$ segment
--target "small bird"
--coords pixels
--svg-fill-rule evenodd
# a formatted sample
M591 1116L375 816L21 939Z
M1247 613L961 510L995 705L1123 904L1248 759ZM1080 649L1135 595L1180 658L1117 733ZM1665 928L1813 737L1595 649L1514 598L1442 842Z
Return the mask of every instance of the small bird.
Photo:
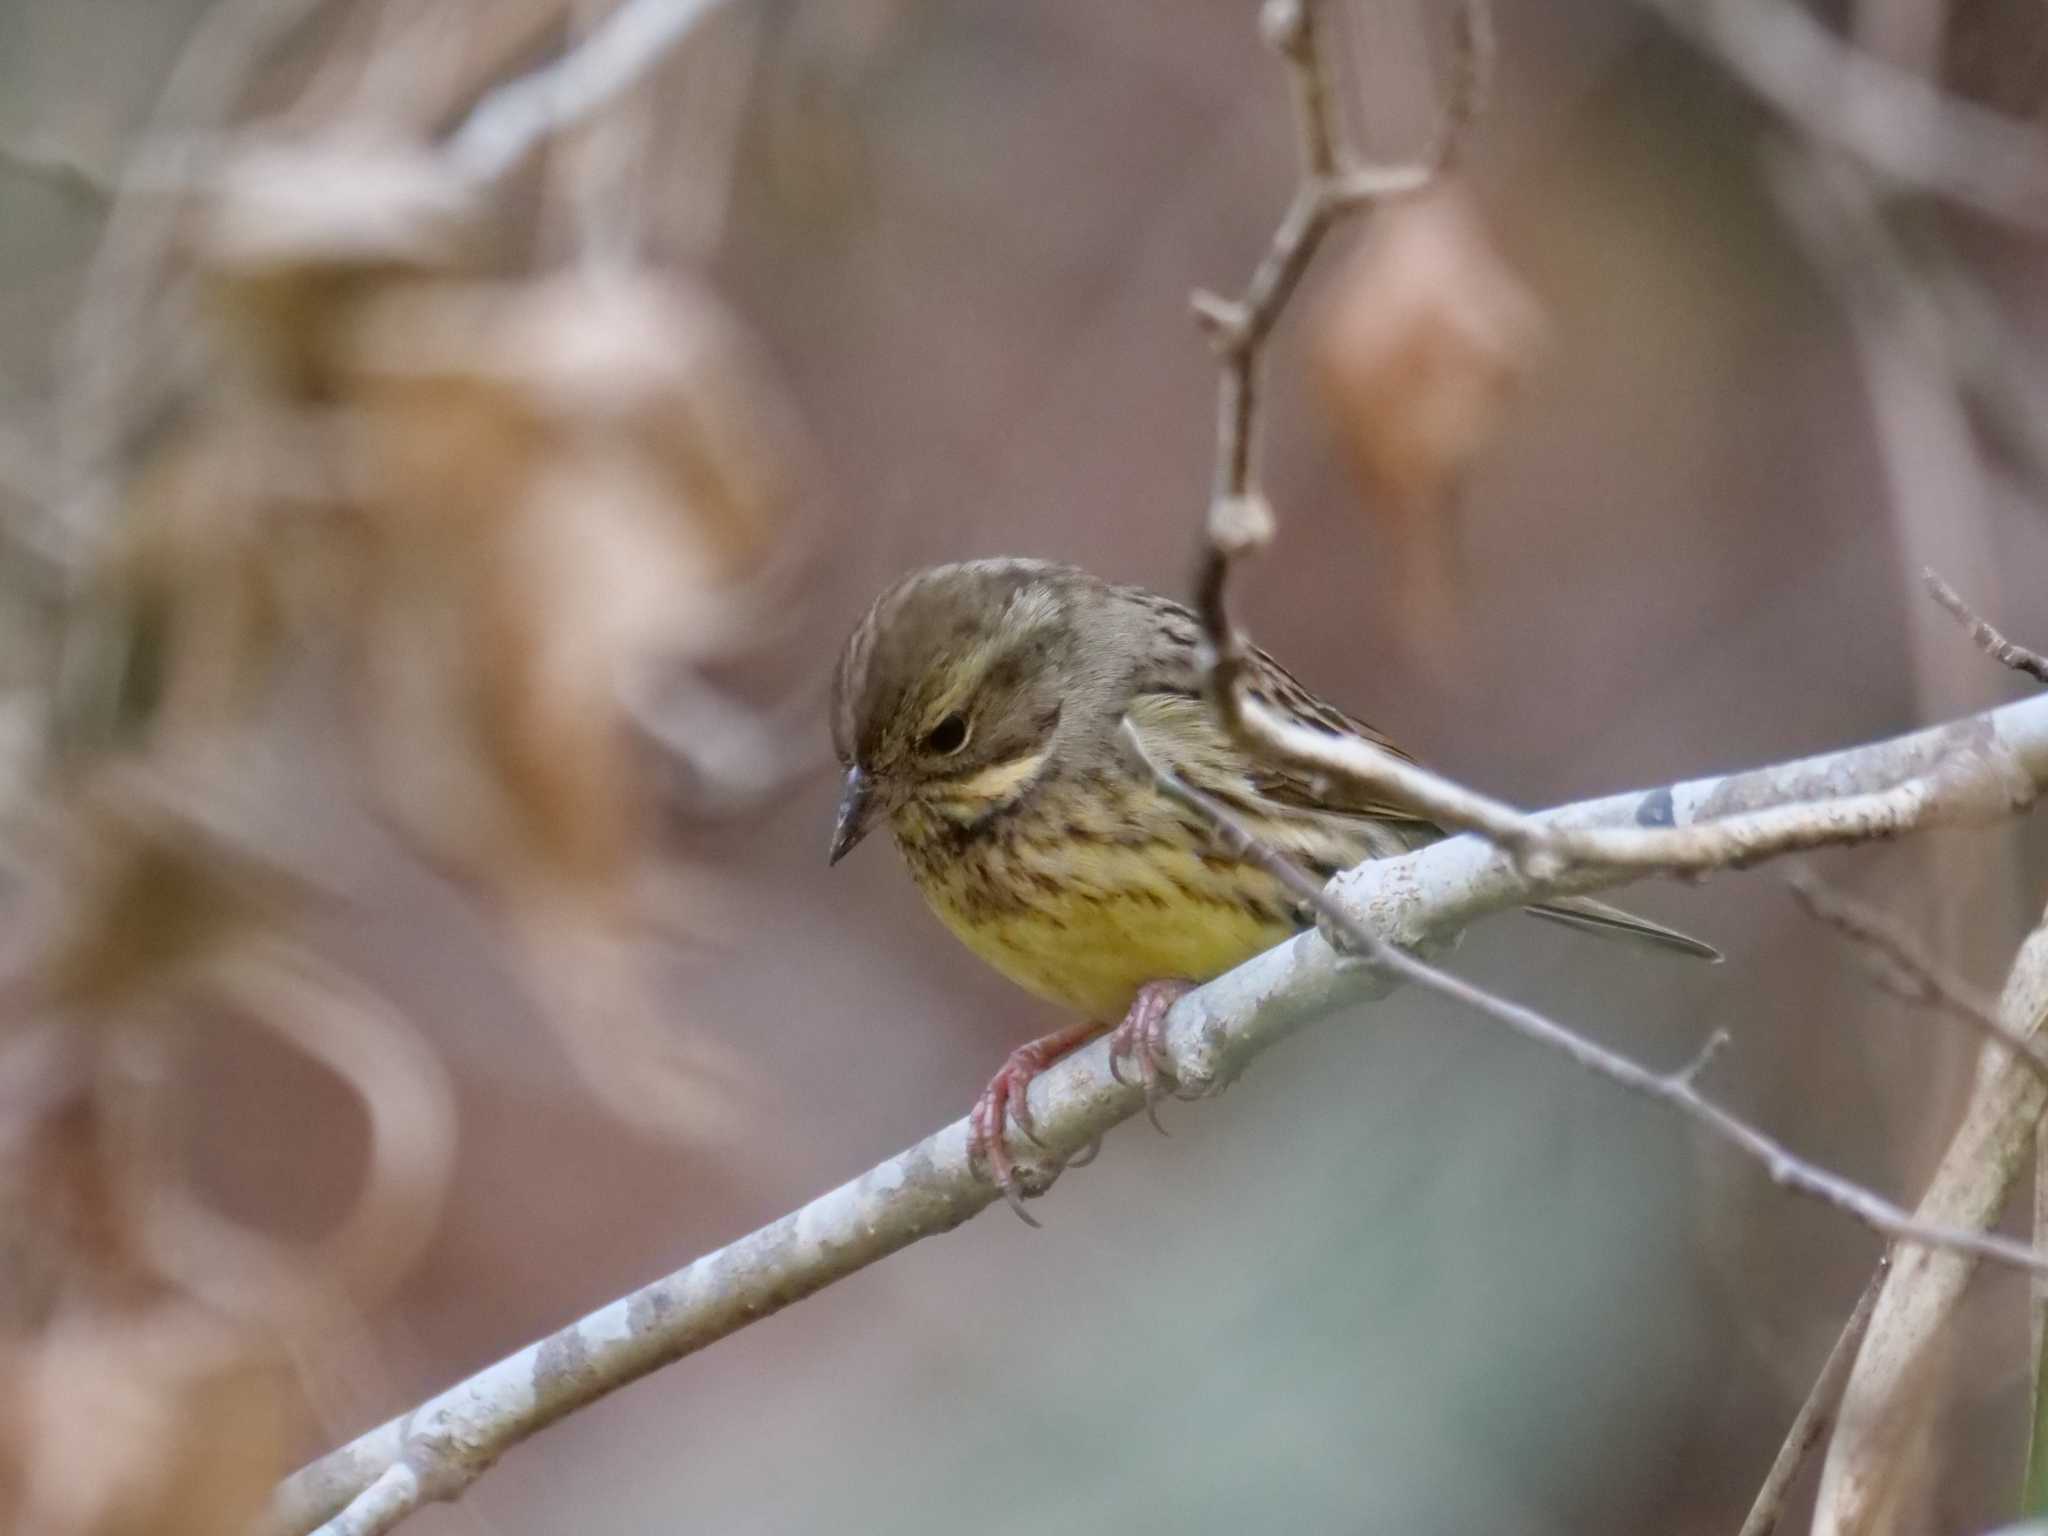
M1021 1215L1007 1123L1031 1135L1026 1089L1038 1071L1115 1025L1112 1062L1129 1061L1152 1097L1162 1076L1158 1052L1166 1012L1179 995L1313 924L1313 918L1271 873L1228 853L1198 814L1167 796L1119 740L1127 720L1152 759L1227 807L1264 841L1322 879L1368 859L1399 855L1443 837L1443 830L1410 807L1356 797L1243 752L1217 722L1203 694L1203 630L1187 607L1134 586L1110 584L1072 566L1017 558L932 566L900 581L877 599L846 641L834 679L831 731L846 778L828 855L835 864L885 817L915 882L938 919L993 968L1079 1020L1015 1050L978 1099L972 1117L974 1150ZM1404 757L1381 732L1319 700L1264 651L1252 654L1250 697L1328 734L1357 736ZM1719 959L1710 945L1583 897L1528 908L1540 916L1696 957Z

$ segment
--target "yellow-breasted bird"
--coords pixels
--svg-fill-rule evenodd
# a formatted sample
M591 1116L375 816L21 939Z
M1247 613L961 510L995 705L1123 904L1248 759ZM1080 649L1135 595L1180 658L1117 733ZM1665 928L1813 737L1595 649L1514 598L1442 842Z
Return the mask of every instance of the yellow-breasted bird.
M1173 998L1307 927L1313 920L1271 874L1226 852L1197 813L1166 796L1118 738L1127 718L1153 760L1226 806L1258 836L1322 879L1367 859L1401 854L1444 836L1441 828L1401 804L1355 799L1243 753L1222 730L1202 695L1201 626L1185 606L1135 587L1109 584L1075 567L1033 560L997 559L932 567L907 577L879 596L847 641L835 677L831 729L846 778L829 856L836 863L884 816L928 905L964 944L1006 976L1081 1020L1016 1050L974 1106L974 1146L1015 1204L1015 1176L1004 1135L1011 1116L1029 1133L1025 1091L1036 1072L1121 1019L1112 1046L1152 1088L1159 1078L1154 1049ZM1319 700L1268 655L1253 653L1252 695L1324 732L1357 735L1398 753L1380 732ZM1689 955L1719 958L1707 944L1602 904L1576 897L1529 908L1540 916Z

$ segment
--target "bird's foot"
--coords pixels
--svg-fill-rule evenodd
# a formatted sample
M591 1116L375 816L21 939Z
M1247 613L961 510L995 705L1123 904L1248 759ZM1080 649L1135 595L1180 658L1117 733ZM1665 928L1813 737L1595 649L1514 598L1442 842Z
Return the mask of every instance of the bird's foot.
M1035 1145L1039 1144L1027 1094L1031 1081L1054 1062L1102 1032L1103 1025L1081 1022L1015 1049L979 1096L970 1114L970 1157L985 1161L990 1175L1013 1210L1026 1223L1034 1227L1041 1225L1023 1208L1023 1189L1007 1141L1008 1123L1014 1121L1020 1133Z
M1120 1083L1125 1081L1120 1063L1128 1058L1146 1095L1146 1116L1161 1134L1167 1134L1156 1113L1156 1102L1166 1095L1174 1081L1165 1046L1166 1019L1173 1005L1196 986L1186 979L1165 979L1141 986L1125 1017L1110 1036L1110 1072Z

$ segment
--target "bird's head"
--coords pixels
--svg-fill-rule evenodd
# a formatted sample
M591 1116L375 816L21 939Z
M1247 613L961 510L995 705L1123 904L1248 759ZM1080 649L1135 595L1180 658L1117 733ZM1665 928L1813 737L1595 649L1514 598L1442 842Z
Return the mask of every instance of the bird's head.
M1018 802L1046 772L1061 725L1076 720L1076 693L1097 671L1082 654L1081 603L1101 583L1071 567L1027 560L991 560L934 567L907 577L877 599L845 644L835 676L832 715L834 746L847 775L829 855L835 863L884 815L901 831L921 821L967 827Z

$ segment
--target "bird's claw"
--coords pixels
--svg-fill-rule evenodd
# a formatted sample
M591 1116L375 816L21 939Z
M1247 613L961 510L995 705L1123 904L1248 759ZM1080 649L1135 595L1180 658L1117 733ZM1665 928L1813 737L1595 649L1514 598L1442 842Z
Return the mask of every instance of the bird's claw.
M1125 1017L1110 1036L1110 1071L1119 1084L1132 1086L1122 1074L1121 1062L1128 1057L1137 1075L1137 1084L1145 1093L1145 1112L1153 1128L1163 1135L1168 1134L1156 1112L1157 1103L1171 1093L1177 1097L1180 1090L1168 1063L1165 1036L1166 1020L1174 1003L1194 987L1192 982L1176 979L1151 982L1140 988Z
M1006 1141L1006 1122L1011 1119L1029 1081L1029 1074L1020 1074L1017 1054L1013 1054L980 1095L970 1114L970 1157L984 1161L990 1176L1015 1214L1028 1225L1037 1228L1041 1224L1024 1208L1022 1187Z
M1100 1025L1082 1023L1031 1042L1012 1052L976 1101L970 1116L970 1157L984 1163L991 1178L1018 1217L1035 1228L1040 1225L1022 1206L1026 1192L1007 1141L1008 1126L1014 1124L1020 1135L1034 1147L1045 1150L1027 1097L1030 1084L1049 1064L1100 1032Z

